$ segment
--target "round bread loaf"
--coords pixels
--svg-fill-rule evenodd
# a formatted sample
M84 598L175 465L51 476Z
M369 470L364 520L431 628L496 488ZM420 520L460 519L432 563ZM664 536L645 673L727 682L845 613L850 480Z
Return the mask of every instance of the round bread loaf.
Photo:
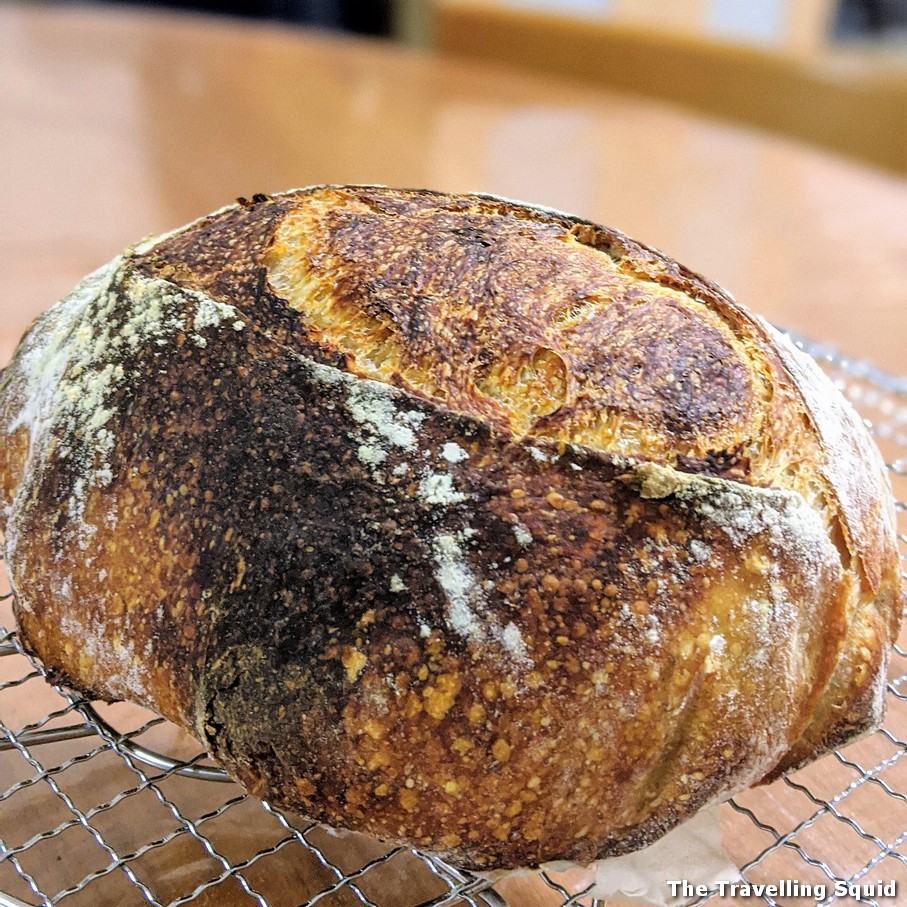
M322 187L241 202L164 237L140 243L91 276L35 323L0 380L0 486L7 558L23 641L57 679L96 698L132 700L156 710L196 734L217 761L255 794L323 822L430 849L466 867L499 868L618 855L645 846L700 809L865 732L880 720L886 665L901 606L893 512L884 467L862 423L812 361L711 283L612 229L495 198L368 187Z

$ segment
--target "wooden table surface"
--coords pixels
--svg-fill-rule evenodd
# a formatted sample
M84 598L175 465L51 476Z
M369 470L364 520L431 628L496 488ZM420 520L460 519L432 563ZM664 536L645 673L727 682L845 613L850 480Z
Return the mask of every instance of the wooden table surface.
M903 351L907 333L907 183L783 140L723 125L639 99L364 41L231 21L96 8L0 6L0 363L5 362L29 322L88 273L140 236L167 230L230 202L236 197L319 183L368 183L494 193L558 208L617 227L719 281L741 301L773 321L898 373L907 372ZM513 894L511 904L560 903L547 888L548 895Z

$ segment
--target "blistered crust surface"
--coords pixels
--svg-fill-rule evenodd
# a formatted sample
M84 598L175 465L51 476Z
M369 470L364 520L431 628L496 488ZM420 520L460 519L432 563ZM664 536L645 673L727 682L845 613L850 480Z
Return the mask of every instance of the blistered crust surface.
M616 854L644 845L701 807L846 737L877 717L875 692L885 664L897 562L881 554L876 572L862 567L866 540L889 542L885 520L867 524L866 514L883 511L884 483L867 481L863 512L839 493L799 384L767 332L715 288L613 231L494 200L360 188L315 190L241 205L116 260L41 319L0 383L0 461L8 551L24 640L60 677L98 696L140 700L192 729L251 790L321 820L421 845L470 866L498 867ZM698 421L658 401L670 395L669 373L680 387L698 379L702 398ZM626 339L638 315L640 362ZM659 311L672 346L658 346ZM462 281L476 300L471 328Z
M644 278L629 280L617 246L594 247L595 235L581 225L517 217L494 203L477 201L458 205L432 198L366 197L343 202L329 196L290 213L282 222L266 257L269 284L298 310L320 344L345 353L349 369L378 380L393 381L522 434L530 432L624 454L652 439L669 437L681 456L736 450L760 418L760 393L742 343L719 316L681 291Z

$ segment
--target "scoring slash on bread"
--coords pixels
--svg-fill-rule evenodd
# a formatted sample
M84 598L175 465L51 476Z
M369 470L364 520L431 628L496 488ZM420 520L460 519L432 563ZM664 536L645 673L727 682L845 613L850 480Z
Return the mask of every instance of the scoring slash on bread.
M35 322L0 380L0 488L7 560L22 640L56 679L99 699L138 701L193 732L226 770L255 794L320 821L432 850L465 867L493 869L616 856L646 846L705 806L808 761L875 726L880 720L887 662L901 607L893 511L884 466L860 420L811 360L713 284L612 229L501 199L368 187L320 187L246 201L123 252Z

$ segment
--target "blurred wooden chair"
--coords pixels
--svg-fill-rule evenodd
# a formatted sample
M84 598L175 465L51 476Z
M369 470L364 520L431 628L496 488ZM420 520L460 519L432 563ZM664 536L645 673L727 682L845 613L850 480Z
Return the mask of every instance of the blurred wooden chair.
M836 0L635 0L436 0L435 43L444 51L532 69L670 101L711 115L778 132L889 170L907 172L907 62L832 46L828 38Z

